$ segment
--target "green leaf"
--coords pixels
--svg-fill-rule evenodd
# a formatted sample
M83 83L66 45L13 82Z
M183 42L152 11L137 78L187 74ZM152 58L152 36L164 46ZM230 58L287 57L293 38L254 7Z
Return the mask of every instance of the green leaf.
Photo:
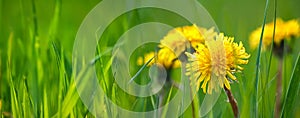
M300 54L299 52L295 67L294 68L290 81L289 85L288 90L285 101L284 102L282 110L282 117L292 117L292 116L294 113L296 103L298 99L298 97L297 99L299 93L300 87L300 64L299 57L300 59Z

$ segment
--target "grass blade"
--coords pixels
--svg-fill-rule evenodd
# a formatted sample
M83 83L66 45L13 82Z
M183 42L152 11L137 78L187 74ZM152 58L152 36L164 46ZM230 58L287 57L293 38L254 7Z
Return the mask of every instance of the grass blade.
M266 4L264 13L264 17L262 26L262 30L261 34L260 39L258 50L258 54L256 62L256 69L255 84L255 89L256 89L255 91L256 93L254 101L255 99L255 116L258 117L258 101L259 97L258 94L259 96L258 89L259 78L260 66L260 61L261 53L262 43L264 31L265 26L266 22L267 10L268 10L269 0L266 0Z
M43 97L44 99L42 100L44 100L43 104L44 102L43 106L44 108L43 109L44 113L43 117L45 118L49 118L49 113L48 100L47 95L48 97L46 89L44 89L44 93Z
M274 21L273 28L272 43L271 42L270 54L267 67L267 74L266 78L268 83L269 81L271 84L272 80L270 82L269 80L270 73L272 61L273 54L274 42L275 35L276 31L276 27L277 11L277 0L274 0L274 14L273 23ZM265 97L268 98L264 100L268 101L269 99L269 95L267 94L265 94ZM264 109L268 109L271 110L272 108L272 106L270 105L265 107L268 107ZM278 116L281 114L279 113L274 113ZM268 86L264 86L264 88L268 87L269 83L266 85ZM267 90L268 93L268 89L263 89L266 90ZM274 109L278 110L278 108L276 108ZM280 61L279 63L281 63ZM265 92L264 90L263 92ZM274 106L276 107L276 105ZM280 97L279 98L280 100Z
M68 117L68 116L72 111L75 106L76 105L79 98L79 97L76 90L76 86L74 82L72 80L71 85L71 86L68 91L66 95L64 101L63 99L62 108L62 117L64 118Z
M300 88L300 64L299 57L300 59L300 54L299 52L298 57L296 61L296 64L293 71L290 81L287 93L285 98L286 98L283 105L282 112L281 116L284 117L292 117L296 103Z
M173 89L173 85L169 91L169 93L167 97L165 109L164 110L160 117L162 118L166 118L167 113L169 105L170 104L168 104L171 98L172 93ZM164 101L159 101L162 102Z
M276 24L277 10L277 0L275 0L274 7L275 7L274 10L274 16L273 23L274 21L273 29L272 42L270 46L271 46L270 50L271 48L270 53L269 60L267 72L267 78L266 79L270 78L269 77L270 70L273 53L273 51L274 45L273 47L275 35L276 29Z
M139 70L130 80L128 83L128 84L132 82L142 71L154 58L156 56L153 57L146 62Z

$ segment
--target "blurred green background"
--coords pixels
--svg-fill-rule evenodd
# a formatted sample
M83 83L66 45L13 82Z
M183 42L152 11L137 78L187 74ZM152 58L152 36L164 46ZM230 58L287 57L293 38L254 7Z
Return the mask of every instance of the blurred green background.
M0 3L0 101L0 116L7 117L79 117L92 116L80 100L74 88L72 89L73 82L71 65L73 44L78 28L85 17L93 7L99 3L99 0L45 0L1 0ZM257 50L250 50L248 43L248 39L250 32L262 25L266 1L258 0L250 0L246 1L236 0L198 0L208 11L216 23L220 31L229 36L234 36L236 42L242 41L248 53L251 53L249 64L245 66L243 73L237 75L239 83L232 84L232 91L237 100L241 115L241 117L254 117L254 113L253 109L255 104L252 97L255 93L254 89L256 55ZM275 89L276 81L274 81L277 69L277 58L272 58L270 73L266 69L269 65L268 57L270 53L262 53L262 72L260 76L260 82L259 89L261 96L259 100L259 117L273 117L275 98ZM278 0L277 12L277 16L285 20L295 19L300 19L300 1L294 0ZM287 56L284 61L283 84L283 95L285 95L290 81L292 71L295 65L295 61L300 49L295 47L293 53ZM214 108L215 112L211 112L207 117L233 117L230 104L226 102L226 97L224 92L216 107L223 107L221 108ZM272 21L274 17L274 1L270 0L266 22ZM112 26L111 30L118 32L126 31L126 20L124 20L122 28ZM294 111L293 117L300 117L300 111L299 102L296 102ZM130 108L131 102L136 98L124 98L126 103L122 103L126 108ZM114 85L112 79L107 81L111 84L105 89L113 89ZM183 116L191 116L191 108ZM110 98L114 99L112 94L113 90L108 90ZM78 97L69 97L68 93ZM295 44L300 44L299 37ZM266 78L266 73L269 73L269 78ZM285 97L281 96L284 102ZM132 16L133 20L137 16ZM199 94L203 96L200 90ZM122 97L117 100L123 99ZM134 20L129 22L135 22Z

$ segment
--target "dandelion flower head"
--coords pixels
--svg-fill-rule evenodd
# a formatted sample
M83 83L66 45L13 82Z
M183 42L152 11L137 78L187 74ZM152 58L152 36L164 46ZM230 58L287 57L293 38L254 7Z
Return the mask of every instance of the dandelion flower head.
M295 19L284 22L281 18L277 18L276 21L274 40L274 44L276 45L280 45L280 43L284 40L289 40L293 37L299 37L300 35L300 26L298 20ZM263 42L263 49L264 49L269 46L272 42L273 38L274 22L272 22L265 25L265 26L263 38L262 44ZM257 48L259 44L262 28L260 28L262 27L258 28L251 33L249 39L250 47L253 49Z
M208 92L210 95L212 92L212 90L218 91L218 88L223 88L224 86L230 90L230 80L237 80L233 74L236 72L240 72L244 69L239 65L247 64L249 56L251 55L247 54L241 42L238 44L234 42L234 38L225 36L221 33L217 35L213 35L216 33L208 33L204 36L207 38L204 44L198 44L197 49L196 47L196 52L192 54L187 52L185 53L188 57L189 62L186 66L187 70L186 74L190 76L192 83L196 83L197 91L200 87L200 83L204 93ZM210 34L212 36L207 36Z

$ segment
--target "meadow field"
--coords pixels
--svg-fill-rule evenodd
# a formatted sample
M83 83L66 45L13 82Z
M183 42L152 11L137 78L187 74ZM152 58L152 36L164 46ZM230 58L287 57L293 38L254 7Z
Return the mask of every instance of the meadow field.
M4 118L11 118L52 117L56 118L75 117L102 117L106 118L141 117L214 117L236 117L235 113L239 111L237 117L246 118L259 117L270 118L275 117L300 118L300 52L300 0L186 0L187 4L202 5L207 11L211 17L206 18L214 20L208 22L215 26L216 33L222 32L225 36L234 37L234 43L247 53L242 58L248 62L236 61L243 69L238 66L230 67L221 86L221 90L208 113L201 114L201 106L206 95L210 95L209 90L205 91L202 87L194 91L192 98L188 95L193 93L193 80L189 80L185 71L189 71L183 62L175 69L175 60L179 61L181 57L173 59L171 65L167 62L163 65L166 70L160 71L160 66L151 63L158 62L161 57L164 62L173 55L169 52L163 57L158 56L146 57L149 53L164 49L160 41L170 30L180 27L196 25L188 20L176 13L159 8L149 7L134 9L118 16L105 27L99 27L99 31L103 29L101 37L96 34L96 39L80 39L82 35L93 33L98 31L85 30L83 26L93 27L94 23L86 24L89 13L103 1L99 0L0 0L0 116ZM104 6L107 11L95 12L101 15L94 22L101 23L115 14L114 10L121 8L129 8L144 3L137 0L125 0L121 2L115 1L113 6ZM134 32L134 27L144 23L150 30L137 30L141 36L161 35L146 44L141 43L148 39L134 38L123 34L128 31ZM162 76L167 81L162 86L157 83L152 86L154 94L149 95L151 90L130 88L129 84L136 83L135 85L146 85L152 82L162 82L158 79ZM182 93L184 101L192 102L185 107L179 104L167 104ZM173 83L184 83L185 87L192 86L190 91L183 90L180 86ZM158 27L146 24L154 22L168 25L164 27ZM232 95L236 102L237 110L232 109L234 104L227 95ZM259 32L255 35L257 40L252 40L251 36L255 29ZM210 24L195 24L200 27L210 28ZM293 21L293 25L286 26L279 23ZM176 5L170 0L161 0L165 3L170 2L169 6ZM92 58L79 57L88 53ZM184 52L181 56L186 54L186 58L193 58ZM266 44L265 38L269 38L269 45ZM198 44L192 51L198 51ZM230 80L231 75L233 75L236 80ZM227 90L227 80L231 87ZM156 110L163 106L164 110ZM186 8L178 7L179 11ZM191 13L198 17L198 13ZM154 31L151 27L159 29ZM192 82L186 84L185 80ZM84 40L92 40L91 43ZM284 31L289 33L280 33ZM262 35L261 31L265 31ZM169 64L169 68L165 65Z

